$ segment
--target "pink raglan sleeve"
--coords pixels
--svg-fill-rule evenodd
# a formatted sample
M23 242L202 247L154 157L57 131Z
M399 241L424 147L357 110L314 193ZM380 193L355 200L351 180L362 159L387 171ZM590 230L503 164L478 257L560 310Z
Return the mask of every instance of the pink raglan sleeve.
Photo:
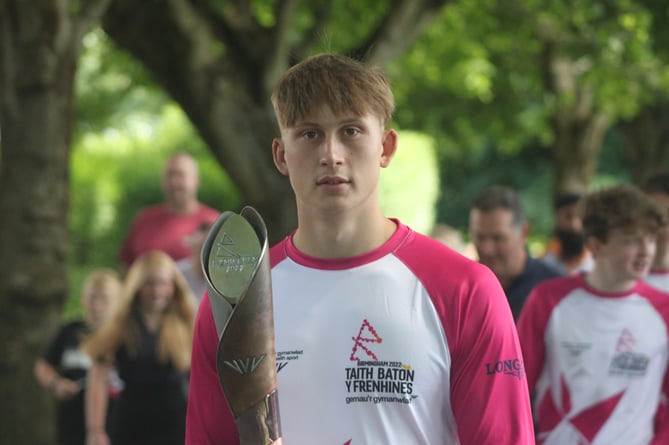
M458 298L446 299L446 305L450 306L444 313L444 328L452 357L451 372L451 403L462 445L533 445L535 441L529 396L523 359L512 314L501 286L489 269L481 266L469 271L460 284Z
M218 379L216 368L216 356L218 344L218 337L208 296L206 292L200 303L196 319L193 343L188 404L186 423L186 445L239 445L239 440L233 416L226 401Z
M669 369L665 371L665 372L660 403L657 410L654 421L654 427L655 433L650 445L664 445L669 444L669 402L668 398L669 392Z
M541 285L534 288L528 297L518 318L517 326L520 343L523 353L530 393L534 390L536 384L544 365L545 353L545 333L551 311L554 307L549 296L543 294L542 290L546 287Z
M661 392L659 405L655 414L654 423L654 435L650 445L662 445L669 444L669 366L665 371ZM655 297L651 298L656 308L664 320L667 332L669 342L669 299L667 293L659 293L653 290Z

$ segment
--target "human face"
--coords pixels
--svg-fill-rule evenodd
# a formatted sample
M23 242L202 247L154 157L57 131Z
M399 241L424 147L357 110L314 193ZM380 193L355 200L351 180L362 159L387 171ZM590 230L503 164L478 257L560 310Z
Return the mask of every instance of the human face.
M669 225L659 231L657 237L655 258L654 259L653 268L661 269L665 269L669 268ZM650 198L666 212L668 219L669 217L669 195L662 193L654 193L649 195Z
M293 127L281 129L281 138L273 141L273 157L278 170L289 177L297 199L298 214L307 211L338 212L354 208L378 208L378 185L381 168L388 166L396 150L397 136L394 130L385 131L379 118L370 114L362 116L336 115L325 105L305 119L298 122Z
M197 191L199 180L197 168L193 159L187 156L178 155L168 159L163 173L162 186L167 203L179 211L186 208L197 200Z
M513 222L513 214L509 209L499 208L484 212L473 208L470 213L469 232L481 263L489 267L505 287L523 270L526 257L525 248L525 241L527 234L527 226L517 227Z
M97 326L102 323L107 316L111 307L111 303L114 298L118 298L118 295L112 295L111 289L100 286L85 289L83 296L83 304L85 309L87 322L92 326Z
M655 253L656 245L656 235L637 230L633 231L618 229L613 229L609 234L607 242L603 242L593 237L589 238L589 245L596 260L594 272L599 279L599 283L603 290L620 291L627 290L633 286L636 281L645 277L649 270Z
M163 312L172 300L175 288L172 273L165 267L154 266L149 270L146 280L139 289L140 309L144 314L158 314Z
M581 218L578 212L578 207L577 203L561 206L555 213L555 225L556 229L574 232L575 233L582 233L582 223Z

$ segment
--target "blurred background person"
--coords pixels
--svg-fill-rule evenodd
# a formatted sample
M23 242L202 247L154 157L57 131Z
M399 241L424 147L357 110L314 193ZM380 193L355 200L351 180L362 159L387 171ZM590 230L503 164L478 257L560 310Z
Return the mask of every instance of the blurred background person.
M83 318L66 323L58 330L42 356L36 360L34 371L39 384L52 393L57 400L56 417L57 445L85 445L86 435L84 408L85 377L92 363L91 358L80 350L81 342L100 326L110 312L114 304L120 297L121 283L118 273L110 269L98 268L89 273L84 281L81 294L81 300L83 311ZM100 396L107 397L107 391Z
M593 191L584 197L583 223L588 246L596 261L592 271L542 282L532 291L521 314L517 326L524 358L524 369L533 399L538 444L638 445L669 445L669 419L667 415L666 394L669 377L668 361L669 357L669 298L643 281L650 269L655 251L657 232L667 226L666 215L639 188L625 184Z
M517 319L528 294L536 284L546 279L563 275L558 270L531 256L527 246L529 228L519 196L511 187L494 185L484 189L476 195L471 205L469 219L469 228L470 236L476 250L479 262L489 267L501 283L515 319Z
M447 246L460 253L470 259L476 260L476 252L473 244L465 240L460 231L449 225L442 223L437 223L432 229L429 236L434 239L441 242Z
M194 298L174 261L164 252L154 251L142 255L135 260L125 278L121 301L112 315L84 345L85 350L95 360L88 374L88 389L86 401L87 445L106 445L110 443L117 445L180 445L184 444L188 376L194 320ZM105 395L105 377L114 365L125 385L116 404L108 435L103 427L108 405Z
M187 258L177 261L177 266L184 276L195 298L196 305L199 305L199 302L206 288L206 281L204 277L204 272L201 260L201 252L202 246L211 227L212 223L203 223L188 237L187 242L191 249L191 254Z
M154 250L160 250L166 253L176 261L189 257L191 250L186 239L202 224L213 224L220 212L205 205L198 201L199 174L196 160L188 154L179 152L169 157L164 166L161 185L165 199L163 203L147 207L139 212L133 221L129 232L124 240L119 253L119 259L125 269L141 254Z
M582 193L572 192L566 192L557 196L554 201L554 229L552 238L547 243L546 250L541 258L544 261L565 274L573 274L585 271L590 271L594 265L594 261L590 252L586 246L579 203L582 197Z
M666 227L658 232L656 243L656 251L650 271L645 280L651 285L669 294L669 227ZM649 195L650 199L666 212L669 218L669 172L661 172L650 176L645 180L642 186L643 191Z

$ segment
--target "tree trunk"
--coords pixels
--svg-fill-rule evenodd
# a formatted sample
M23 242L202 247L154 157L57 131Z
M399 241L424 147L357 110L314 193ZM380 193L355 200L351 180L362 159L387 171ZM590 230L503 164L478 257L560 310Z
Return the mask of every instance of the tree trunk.
M0 443L45 445L54 443L52 405L49 395L37 384L33 374L34 360L41 354L60 321L61 308L67 294L67 252L68 172L72 117L73 81L83 28L79 24L89 23L91 10L86 7L80 10L81 23L73 23L69 14L72 5L61 1L30 2L15 0L1 0L0 5L0 81L0 129L2 136L2 160L0 166L0 299L0 345L2 352L0 371ZM90 7L100 7L100 2L88 2Z
M608 127L608 120L601 115L595 114L584 120L579 120L576 116L562 115L554 119L554 127L555 141L553 147L553 153L555 173L553 188L554 197L560 193L570 191L585 192L593 179L597 168L598 155L601 149L605 132Z
M610 119L600 108L596 101L593 86L584 81L582 71L574 61L565 56L559 55L556 43L548 37L544 35L543 49L539 61L539 68L542 73L544 87L554 96L555 108L550 121L552 126L554 137L553 153L555 174L553 185L553 196L569 191L586 192L597 170L597 160Z
M662 171L669 171L669 100L648 105L636 116L632 119L620 122L618 127L622 136L626 157L632 176L633 182L639 184L649 175Z

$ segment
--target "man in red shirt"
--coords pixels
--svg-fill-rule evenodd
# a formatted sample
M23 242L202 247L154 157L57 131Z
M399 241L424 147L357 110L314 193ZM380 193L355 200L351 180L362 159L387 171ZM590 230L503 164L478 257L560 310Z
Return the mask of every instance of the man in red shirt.
M189 257L191 252L189 238L199 226L213 223L219 215L219 211L198 202L197 193L199 182L198 166L194 158L188 154L180 152L173 155L166 161L162 176L162 188L165 199L163 203L142 209L135 218L119 252L119 258L125 269L141 254L151 250L162 250L176 261Z

